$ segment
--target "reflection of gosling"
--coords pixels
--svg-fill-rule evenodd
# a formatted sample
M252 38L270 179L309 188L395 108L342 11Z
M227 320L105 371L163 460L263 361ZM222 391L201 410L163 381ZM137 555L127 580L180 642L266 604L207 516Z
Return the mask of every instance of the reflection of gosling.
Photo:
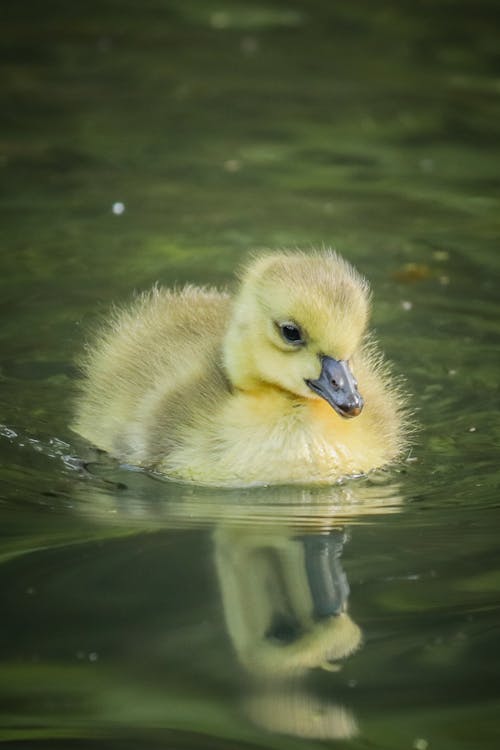
M268 534L220 527L214 533L216 564L227 628L238 658L248 671L263 677L276 679L305 673L316 666L334 672L340 667L335 663L355 652L360 645L362 636L360 629L347 613L348 584L340 564L340 556L344 539L341 531L335 530L326 535L320 534L292 537L285 533Z
M278 690L274 685L267 688L263 688L248 696L244 703L246 711L254 723L274 733L280 733L303 738L323 740L332 739L336 740L353 738L360 732L353 714L348 708L317 696L310 691L292 686L280 686Z
M311 254L281 252L255 258L243 273L241 286L234 298L216 290L189 286L180 291L155 290L139 298L130 309L116 313L89 350L84 365L85 376L74 427L81 435L125 462L156 469L172 477L205 484L233 486L267 483L311 482L330 483L345 475L363 473L393 460L406 444L402 401L373 345L366 343L366 328L369 312L369 287L350 265L332 251Z

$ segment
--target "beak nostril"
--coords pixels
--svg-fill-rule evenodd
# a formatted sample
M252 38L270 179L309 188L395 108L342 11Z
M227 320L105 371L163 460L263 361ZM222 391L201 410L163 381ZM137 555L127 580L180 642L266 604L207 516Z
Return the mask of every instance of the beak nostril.
M358 416L363 408L363 400L357 389L353 376L346 362L342 360L336 360L323 354L321 358L322 366L320 376L317 380L306 380L306 384L315 392L327 401L340 416L348 418Z

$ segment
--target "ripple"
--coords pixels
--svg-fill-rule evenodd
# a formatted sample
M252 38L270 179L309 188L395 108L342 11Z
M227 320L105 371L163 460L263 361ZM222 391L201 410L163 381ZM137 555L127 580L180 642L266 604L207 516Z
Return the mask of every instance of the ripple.
M340 524L365 521L372 517L400 512L403 500L399 486L390 474L349 480L332 486L311 487L297 486L272 486L233 490L210 489L171 482L143 472L128 472L123 469L110 470L109 465L94 464L88 466L90 482L80 482L76 488L75 505L78 511L97 520L119 524L132 524L140 526L164 526L180 528L199 528L221 524L273 528L277 526L295 529L326 531Z

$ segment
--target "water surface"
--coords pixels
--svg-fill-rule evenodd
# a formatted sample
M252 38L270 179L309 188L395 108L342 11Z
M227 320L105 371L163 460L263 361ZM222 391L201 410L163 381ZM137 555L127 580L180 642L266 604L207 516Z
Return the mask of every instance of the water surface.
M500 65L497 6L491 2L358 2L351 7L329 2L179 2L26 2L3 10L0 91L1 246L0 587L2 592L0 696L0 738L7 746L83 748L391 748L492 749L498 746L499 675L499 332ZM288 488L217 492L165 482L92 453L68 428L77 372L74 363L89 330L109 306L156 282L231 284L233 270L253 247L306 247L334 245L370 279L374 290L374 324L383 347L407 381L421 428L410 455L396 469L329 489Z

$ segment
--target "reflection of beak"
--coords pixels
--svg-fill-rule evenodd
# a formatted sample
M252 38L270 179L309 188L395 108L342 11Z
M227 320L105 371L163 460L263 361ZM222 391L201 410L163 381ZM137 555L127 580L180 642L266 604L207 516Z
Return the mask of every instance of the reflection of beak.
M346 576L340 564L340 557L345 539L344 533L332 531L329 535L307 535L301 538L303 542L306 571L312 599L315 617L319 620L325 618L338 615L346 611L349 592L349 587Z
M357 384L351 371L348 362L344 360L339 360L323 355L321 359L322 366L320 377L315 380L306 379L306 384L315 392L327 401L341 417L355 417L361 413L364 403L363 399L357 389Z

